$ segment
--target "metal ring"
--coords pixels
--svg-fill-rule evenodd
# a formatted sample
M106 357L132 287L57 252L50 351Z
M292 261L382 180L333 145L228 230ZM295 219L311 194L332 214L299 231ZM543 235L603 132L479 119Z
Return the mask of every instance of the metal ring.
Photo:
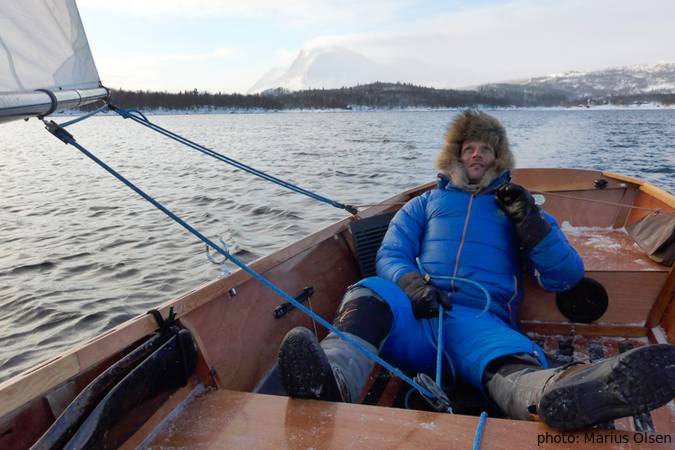
M53 91L46 89L36 89L35 92L44 92L50 97L51 103L50 109L44 114L43 114L37 117L42 118L51 114L56 111L56 110L58 106L58 101Z

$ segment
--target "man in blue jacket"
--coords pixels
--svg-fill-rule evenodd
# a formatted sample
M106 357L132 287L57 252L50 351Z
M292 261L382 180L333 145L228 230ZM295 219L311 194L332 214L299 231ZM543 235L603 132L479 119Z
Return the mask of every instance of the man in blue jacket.
M458 115L451 124L438 159L438 187L410 200L393 218L378 253L376 265L378 276L360 281L345 293L334 326L405 372L435 374L439 308L446 310L443 320L444 374L452 372L484 393L511 418L528 419L533 412L551 426L565 431L647 411L668 402L675 394L675 353L673 345L642 347L593 364L549 369L542 349L518 330L518 311L523 299L523 267L530 271L544 289L557 292L573 288L584 275L583 262L551 216L541 210L525 187L510 183L510 172L515 162L503 127L493 116L471 110ZM357 400L375 363L332 332L319 344L309 329L297 328L288 333L279 351L279 368L285 389L293 397L353 402Z

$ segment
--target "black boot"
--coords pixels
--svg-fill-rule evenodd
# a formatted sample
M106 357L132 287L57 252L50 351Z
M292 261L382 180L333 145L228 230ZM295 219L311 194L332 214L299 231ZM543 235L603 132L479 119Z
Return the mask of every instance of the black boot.
M653 345L634 349L616 356L590 364L579 364L552 369L525 368L500 376L501 370L485 384L494 402L512 418L526 419L532 414L538 414L541 420L549 426L563 431L574 430L606 422L618 418L647 412L669 402L675 395L675 345Z
M279 369L283 386L290 397L350 402L358 401L361 392L374 366L374 361L332 332L320 344L311 331L305 328L299 327L290 331L283 340L279 352ZM393 316L387 303L380 299L369 288L357 287L349 290L344 297L334 324L336 328L350 336L376 355L380 346L390 330L393 322Z
M345 384L344 377L336 374L331 365L324 351L314 335L308 328L298 327L289 331L283 341L279 351L279 366L282 383L289 396L295 398L318 399L333 401L345 401L348 396L348 390Z
M648 412L669 402L675 397L675 345L654 345L637 348L611 358L587 365L574 366L561 373L546 390L537 408L540 418L549 425L560 430L573 430L619 418Z

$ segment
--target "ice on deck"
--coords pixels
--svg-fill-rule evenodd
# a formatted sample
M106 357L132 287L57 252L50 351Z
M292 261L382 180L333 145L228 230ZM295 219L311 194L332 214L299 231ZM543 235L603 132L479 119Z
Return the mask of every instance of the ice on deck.
M637 244L624 228L598 227L575 227L566 221L561 224L561 229L572 244L582 256L587 271L665 271L664 267L651 260Z

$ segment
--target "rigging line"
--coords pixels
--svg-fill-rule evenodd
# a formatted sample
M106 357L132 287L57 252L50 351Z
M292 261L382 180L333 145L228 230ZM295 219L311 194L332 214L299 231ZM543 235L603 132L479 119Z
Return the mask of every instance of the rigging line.
M64 122L59 124L60 127L65 128L69 126L91 117L95 115L108 109L108 105L106 102L104 105L100 107L89 113L83 115L77 118L70 121Z
M596 199L580 197L576 197L547 191L533 191L530 193L545 195L553 197L557 197L574 200L591 202L632 209L648 211L658 214L675 215L675 212L664 211L659 208L652 208L636 206L627 204ZM386 202L374 204L358 204L353 206L358 208L362 208L376 206L394 206L403 205L408 202Z
M317 327L316 322L312 316L312 322L314 330L315 336L317 339L318 340L319 338L318 331ZM310 294L307 298L308 306L309 304L309 308L313 313L313 309L311 301L311 296Z
M251 167L225 156L163 128L151 122L146 118L140 119L132 114L127 117L159 133L175 140L198 151L232 165L238 168L275 183L311 197L317 200L325 202L342 209L343 205L297 186Z
M385 202L373 204L362 204L352 205L357 208L361 208L377 206L396 206L403 205L407 203L406 201L402 201L398 202Z
M351 205L341 203L300 187L289 182L278 178L235 160L177 134L158 125L150 121L146 117L141 118L135 115L136 111L125 110L110 104L110 108L124 118L129 118L136 122L149 128L163 135L214 158L231 165L239 169L294 191L305 195L316 200L329 204L337 208L346 210L355 216L358 212L357 208Z
M144 121L135 117L131 116L132 120L154 130L155 131L214 158L269 181L310 197L316 200L324 202L341 209L346 209L351 212L348 204L347 206L295 185L258 170L226 156L198 144L146 120Z
M203 242L228 259L245 272L266 286L284 299L331 331L363 353L412 386L428 398L435 399L436 397L431 391L421 385L368 349L364 345L357 341L348 334L341 331L271 282L256 272L236 257L212 241L174 213L94 155L78 143L72 135L53 121L43 121L48 131L65 143L73 146L109 173L195 236Z
M534 194L539 194L543 195L568 199L591 202L592 203L597 203L639 210L649 211L658 214L664 214L671 215L675 213L671 212L665 212L659 208L654 208L642 207L620 203L603 200L579 197L570 196L546 191L530 191Z

